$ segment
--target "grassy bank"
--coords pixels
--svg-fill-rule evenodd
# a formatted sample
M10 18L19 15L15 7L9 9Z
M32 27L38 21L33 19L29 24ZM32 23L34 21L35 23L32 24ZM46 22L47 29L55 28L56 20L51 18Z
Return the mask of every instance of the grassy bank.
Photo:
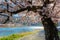
M0 40L18 40L18 39L28 35L33 34L39 31L34 31L32 32L26 32L19 34L12 34L12 35L0 38Z

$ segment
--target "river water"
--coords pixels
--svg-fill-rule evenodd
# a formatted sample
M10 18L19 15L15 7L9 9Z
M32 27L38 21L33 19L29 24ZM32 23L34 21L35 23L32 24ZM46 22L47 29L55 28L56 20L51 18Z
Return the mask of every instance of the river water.
M18 27L16 28L0 28L0 36L8 36L9 35L18 33L27 32L33 31L34 30L28 27Z

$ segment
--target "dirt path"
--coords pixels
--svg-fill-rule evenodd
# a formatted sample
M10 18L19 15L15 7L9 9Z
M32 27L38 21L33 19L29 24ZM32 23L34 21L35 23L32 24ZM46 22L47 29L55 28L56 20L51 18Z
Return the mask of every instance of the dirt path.
M44 34L45 33L37 32L39 33L29 35L24 37L18 40L44 40L45 39Z

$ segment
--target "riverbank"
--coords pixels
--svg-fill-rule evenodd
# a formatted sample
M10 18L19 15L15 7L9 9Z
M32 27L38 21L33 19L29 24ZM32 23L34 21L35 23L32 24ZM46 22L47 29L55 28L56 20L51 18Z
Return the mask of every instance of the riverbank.
M0 40L16 40L25 36L37 33L39 30L34 30L36 31L28 32L21 33L15 34L13 34L9 36L1 37Z

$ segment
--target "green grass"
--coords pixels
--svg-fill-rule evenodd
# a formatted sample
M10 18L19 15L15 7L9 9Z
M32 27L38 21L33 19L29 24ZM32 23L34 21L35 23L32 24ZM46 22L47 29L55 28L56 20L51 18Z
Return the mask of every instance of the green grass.
M0 38L0 40L18 40L18 39L28 35L36 33L38 31L33 31L35 32L26 32L19 34L12 34L12 35Z
M12 35L5 37L0 38L0 40L13 40L18 38L22 36L21 34L20 36L16 34L12 34Z

